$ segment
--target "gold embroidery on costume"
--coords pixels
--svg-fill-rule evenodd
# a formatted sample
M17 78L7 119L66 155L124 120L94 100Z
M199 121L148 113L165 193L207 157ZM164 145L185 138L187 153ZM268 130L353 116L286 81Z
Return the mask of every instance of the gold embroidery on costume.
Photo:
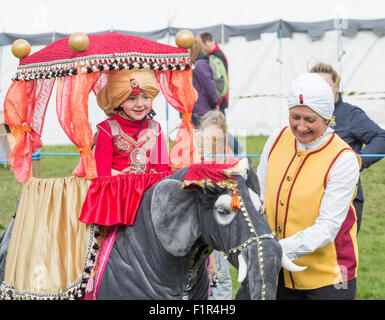
M149 121L148 129L146 130L146 134L138 139L137 141L132 137L123 132L119 124L116 120L112 120L108 122L110 126L112 134L114 149L121 153L129 154L131 162L131 166L136 167L136 173L145 173L147 165L147 153L155 148L156 144L156 136L153 127L153 122Z

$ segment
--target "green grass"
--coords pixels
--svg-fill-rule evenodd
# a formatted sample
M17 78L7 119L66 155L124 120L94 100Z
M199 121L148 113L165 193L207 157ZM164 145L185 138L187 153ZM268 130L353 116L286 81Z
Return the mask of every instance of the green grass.
M381 203L385 196L385 161L383 160L362 172L361 176L361 180L365 195L365 203L362 222L358 238L359 254L358 284L357 299L362 300L381 300L385 299L385 279L384 275L385 257L385 206ZM12 172L9 168L0 165L0 234L11 221L22 186L16 182ZM79 160L79 156L42 156L40 163L40 177L45 178L71 176L72 172ZM255 137L248 137L246 141L246 150L247 154L260 154L267 137L261 136ZM71 146L47 146L40 151L45 152L72 153L76 152L77 147ZM234 296L240 285L236 282L237 272L232 266L230 270L233 280ZM252 160L255 164L259 164L259 158L253 158Z
M385 197L385 161L381 160L364 171L361 175L361 181L365 196L365 200L361 227L358 236L359 258L357 299L372 300L385 299L385 279L384 275L385 257L385 207L382 202Z
M9 166L4 165L0 165L0 234L10 222L14 213L22 187L22 185L16 182L14 175ZM40 165L40 177L43 178L62 177L71 176L73 170L76 166L79 160L79 156L41 156ZM75 146L48 146L41 149L41 152L48 153L75 153L77 149Z

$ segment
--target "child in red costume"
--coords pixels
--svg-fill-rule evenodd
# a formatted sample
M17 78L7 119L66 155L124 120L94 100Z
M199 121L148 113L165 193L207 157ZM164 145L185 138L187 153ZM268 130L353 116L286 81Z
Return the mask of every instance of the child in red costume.
M147 117L152 109L152 102L159 92L158 82L153 71L149 69L125 70L112 71L109 76L107 84L101 89L97 96L97 103L110 118L98 124L95 149L95 157L99 176L110 176L118 174L161 172L170 170L168 163L168 150L165 137L158 122Z

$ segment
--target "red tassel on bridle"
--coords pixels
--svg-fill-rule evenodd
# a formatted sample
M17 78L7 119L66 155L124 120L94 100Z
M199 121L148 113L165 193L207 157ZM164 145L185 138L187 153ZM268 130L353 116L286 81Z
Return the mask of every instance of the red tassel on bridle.
M231 201L231 210L233 211L237 211L240 207L240 202L237 189L235 188L233 192L232 198Z

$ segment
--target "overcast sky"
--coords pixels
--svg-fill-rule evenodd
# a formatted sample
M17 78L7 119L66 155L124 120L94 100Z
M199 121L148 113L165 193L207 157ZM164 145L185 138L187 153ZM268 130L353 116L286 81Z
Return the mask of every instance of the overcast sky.
M137 1L129 0L19 0L17 1L2 1L0 13L0 27L3 32L18 33L39 33L57 31L55 32L71 33L76 31L91 32L109 30L150 31L165 28L169 24L174 27L197 28L224 23L230 25L241 25L254 24L281 19L289 21L316 21L332 19L338 17L354 19L368 19L385 18L385 1L381 0L260 0L239 0L235 1L223 0L143 0Z

